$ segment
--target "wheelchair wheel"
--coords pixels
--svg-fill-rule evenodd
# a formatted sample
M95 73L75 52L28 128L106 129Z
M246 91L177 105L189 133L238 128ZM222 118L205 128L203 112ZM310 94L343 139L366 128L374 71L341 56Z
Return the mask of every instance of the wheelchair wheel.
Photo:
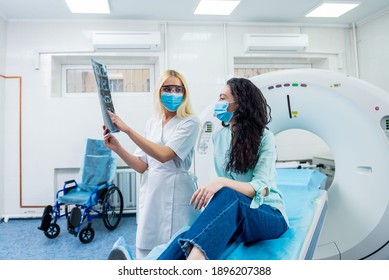
M93 228L88 225L80 230L79 235L79 239L82 243L86 244L91 242L93 239L95 234Z
M111 230L115 229L118 225L121 219L123 211L123 198L121 193L118 187L114 186L110 187L104 198L103 211L103 220L104 224L107 229Z
M54 239L55 238L59 235L60 231L60 226L57 224L50 224L50 225L47 230L48 231L44 231L45 236L50 239Z

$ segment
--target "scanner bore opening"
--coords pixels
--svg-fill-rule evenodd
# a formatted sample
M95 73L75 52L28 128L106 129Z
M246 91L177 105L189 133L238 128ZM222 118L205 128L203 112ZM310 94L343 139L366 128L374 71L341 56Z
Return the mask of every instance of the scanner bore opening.
M328 176L327 177L326 190L330 189L335 173L335 162L330 148L324 140L316 134L304 129L289 129L276 133L275 137L277 153L277 163L281 166L292 166L295 164L300 168L309 168L318 170Z

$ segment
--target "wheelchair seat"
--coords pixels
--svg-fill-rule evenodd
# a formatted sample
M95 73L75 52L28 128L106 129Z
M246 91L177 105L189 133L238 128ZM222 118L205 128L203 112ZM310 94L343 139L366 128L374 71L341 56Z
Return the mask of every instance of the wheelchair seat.
M48 205L45 209L42 216L41 225L38 229L42 230L48 238L53 239L59 235L60 229L57 220L65 216L68 221L68 232L78 237L82 243L88 243L92 241L94 237L94 231L92 227L92 220L97 217L103 217L103 222L107 229L112 230L118 226L123 212L123 199L119 188L112 183L116 172L116 159L112 151L105 146L103 140L91 139L87 139L86 148L83 165L80 171L80 178L79 182L73 179L65 182L63 188L57 192L54 206ZM87 220L87 226L83 227L83 222ZM63 207L65 213L61 212Z

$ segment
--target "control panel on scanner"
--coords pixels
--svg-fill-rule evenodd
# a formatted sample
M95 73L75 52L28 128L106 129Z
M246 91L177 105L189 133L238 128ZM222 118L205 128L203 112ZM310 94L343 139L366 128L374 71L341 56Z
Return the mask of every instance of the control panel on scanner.
M210 121L205 121L203 124L198 143L197 150L200 155L206 155L208 152L212 135L213 129L214 131L214 126L212 122Z

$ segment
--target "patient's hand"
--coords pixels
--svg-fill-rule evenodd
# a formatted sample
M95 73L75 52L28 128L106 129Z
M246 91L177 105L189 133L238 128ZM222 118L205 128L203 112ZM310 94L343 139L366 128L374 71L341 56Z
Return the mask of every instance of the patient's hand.
M201 209L201 208L206 206L213 196L215 194L224 186L221 178L219 178L201 187L195 191L190 201L191 206L193 204L195 209Z

